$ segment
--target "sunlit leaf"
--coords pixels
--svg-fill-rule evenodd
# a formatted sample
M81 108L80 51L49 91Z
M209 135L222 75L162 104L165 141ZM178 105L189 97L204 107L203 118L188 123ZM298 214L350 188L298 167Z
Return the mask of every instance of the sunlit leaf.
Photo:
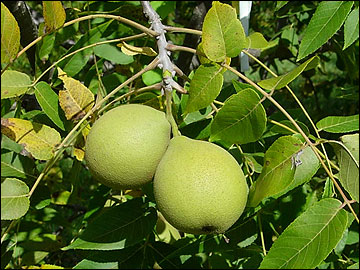
M356 115L348 116L329 116L322 119L315 124L319 131L325 130L324 131L332 133L345 133L354 131L359 130L359 116L357 113Z
M269 47L269 42L266 40L262 34L258 32L255 32L251 34L247 37L248 46L247 47L251 49L262 49L267 47L268 45Z
M59 90L59 99L60 105L64 112L67 119L78 120L85 116L86 113L91 109L94 104L95 99L93 93L85 86L77 80L67 76L59 67L58 69L59 75L58 75L60 79L64 82L65 90Z
M203 48L206 55L211 61L218 62L224 61L226 56L231 57L237 56L243 48L245 48L247 43L244 30L240 21L237 17L236 10L229 5L214 1L212 7L207 13L204 20L202 31L202 38Z
M43 14L45 22L47 32L51 32L61 27L64 23L66 19L66 16L65 11L62 5L61 1L42 1L43 5Z
M47 160L53 157L55 146L60 143L61 139L60 134L54 129L42 124L32 122L25 120L14 118L1 118L1 132L8 137L18 143L24 145L25 149L30 153L37 159L42 160Z
M26 93L31 84L31 80L29 76L27 74L23 73L13 70L6 70L1 76L1 99L10 98L18 96L20 96Z
M185 113L193 112L206 107L211 104L220 92L223 84L223 77L221 73L221 67L215 64L215 65L208 64L206 65L202 65L196 70L194 75L191 81L189 92L189 97Z
M78 238L68 246L62 249L65 250L74 249L107 250L123 249L136 244L145 239L152 230L155 225L157 218L155 208L143 209L143 204L141 199L134 199L111 208L101 214L91 223L88 226Z
M314 68L318 65L319 61L319 57L318 56L314 56L302 64L291 71L285 74L280 76L267 79L258 82L258 85L265 89L269 90L276 89L280 89L284 87L295 79L304 71L309 70Z
M358 7L351 11L351 12L345 22L344 29L344 43L343 50L350 46L353 42L359 38L359 7Z
M122 52L127 55L136 55L141 54L149 56L155 56L158 54L150 47L138 47L125 43L127 42L123 42L119 44L116 45L119 47L120 47Z
M52 89L50 85L43 81L41 81L35 85L35 94L36 98L44 112L60 129L65 130L64 123L62 119L60 117L60 111L59 100L58 96Z
M264 132L266 124L266 115L265 110L260 102L260 98L254 90L248 88L230 97L216 115L211 127L211 132L210 141L223 140L229 143L235 143L244 144L258 140Z
M302 143L298 138L291 136L283 136L276 140L265 153L263 169L261 173L255 182L251 187L249 193L248 206L253 207L257 206L263 199L281 194L293 183L296 169L296 165L294 163L294 159L300 159L297 155L301 149Z
M347 226L348 215L344 209L340 208L341 204L339 200L330 198L323 199L312 206L303 213L292 223L288 226L274 243L260 265L260 269L312 269L319 265L330 253L340 240Z
M340 169L340 179L341 183L345 189L349 192L352 198L359 202L359 134L358 133L354 134L341 136L341 140L343 144L347 149L347 150L342 147L337 145L335 146L336 154L338 158L338 161ZM352 156L348 153L350 152Z
M10 220L17 219L25 215L29 208L29 200L28 196L29 190L28 186L22 181L14 178L6 178L1 184L1 220Z
M14 17L5 5L1 2L1 63L5 63L5 64L9 63L13 59L14 59L18 52L20 44L20 31L17 22Z
M298 61L317 50L319 48L333 36L340 28L344 22L351 9L353 5L353 1L324 1L320 2L305 31L299 49L299 54L296 61Z

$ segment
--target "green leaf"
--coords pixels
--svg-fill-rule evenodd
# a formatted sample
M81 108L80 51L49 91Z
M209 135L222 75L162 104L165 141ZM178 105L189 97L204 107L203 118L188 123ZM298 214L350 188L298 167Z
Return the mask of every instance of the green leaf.
M323 199L312 206L299 216L294 222L289 225L274 243L270 249L269 252L260 265L260 269L311 269L316 267L326 258L341 239L347 226L348 215L344 209L340 208L341 204L339 200L330 198Z
M338 147L340 146L335 147L336 154L338 159L338 163L340 168L339 176L342 186L348 191L352 198L359 202L359 134L358 133L354 134L341 136L341 140L343 144L347 149L347 150L343 147ZM350 156L349 152L351 153L352 157Z
M94 52L94 48L89 48L75 54L58 64L58 68L59 67L70 77L74 76L81 71L88 61L90 56ZM90 30L79 39L74 46L69 49L63 56L73 52L88 45L99 42L102 35L108 27L111 24L112 20L110 20Z
M13 59L14 59L18 52L20 44L20 31L17 22L14 17L5 5L1 2L1 63L7 64Z
M345 22L344 27L344 43L343 50L350 46L353 42L359 38L359 7L358 7L351 11L351 12Z
M73 249L106 250L122 249L136 244L146 238L148 234L152 232L157 220L155 208L143 209L143 204L141 199L134 199L132 200L121 204L105 211L94 220L73 243L62 249L65 250Z
M45 113L60 129L65 130L64 123L60 116L61 111L59 103L58 95L53 91L50 85L45 82L41 81L35 85L35 96L41 107Z
M322 119L315 124L319 131L325 130L324 131L332 133L345 133L359 130L359 115L357 114L358 115L346 116L329 116Z
M297 158L301 161L301 165L297 166L295 171L294 178L290 185L284 190L280 196L297 187L311 180L311 179L316 173L320 167L320 162L310 146L307 146L299 156L299 158ZM279 195L275 196L279 198Z
M280 194L281 195L294 182L294 178L296 167L293 163L294 158L300 158L296 155L301 149L302 143L298 138L291 136L283 136L276 140L265 153L264 159L264 163L262 171L258 178L251 187L249 193L248 206L253 207L257 206L262 200L268 197L276 197Z
M126 65L132 63L134 60L133 56L127 55L119 50L118 48L109 44L101 44L103 45L96 46L94 49L94 53L98 56L103 58L116 64Z
M46 32L51 32L61 27L64 23L66 19L66 16L65 11L62 5L61 1L42 1L43 5L43 15L45 22L46 28Z
M207 65L202 65L196 70L194 75L191 81L189 93L189 97L185 111L185 113L193 112L206 107L211 104L220 92L223 84L223 77L221 73L221 67L218 65L205 64Z
M17 219L25 215L29 208L29 200L28 196L29 190L28 186L22 181L14 178L6 178L1 184L1 220L10 220Z
M225 103L216 115L211 127L211 132L210 141L223 140L229 143L236 143L243 144L256 141L262 136L266 126L266 113L260 101L260 96L253 90L249 88L239 92L239 93L232 95Z
M53 157L56 145L60 143L61 139L60 134L54 129L42 124L38 123L34 123L29 121L16 118L1 118L1 132L8 137L18 143L24 145L25 149L33 155L36 159L43 160L47 160Z
M304 35L300 44L299 50L299 54L297 60L298 61L317 50L319 48L331 38L340 28L344 22L351 9L353 5L353 1L324 1L319 4L305 31Z
M280 134L287 135L293 134L293 132L283 127L276 125L275 125L269 129L271 130L269 131ZM278 122L288 127L296 132L298 132L298 131L294 125L290 120L285 120ZM308 127L303 123L299 121L296 121L296 122L306 135L309 135L310 133Z
M150 70L142 74L142 81L143 81L145 85L149 86L162 81L162 75L158 72L155 70Z
M241 23L237 17L236 10L229 5L214 1L213 5L205 16L202 31L202 39L203 49L206 55L211 61L218 62L224 61L226 56L233 57L238 56L242 49L246 47L247 42L244 30Z
M316 67L318 65L319 61L319 57L318 56L314 56L293 70L285 74L280 76L267 79L258 82L258 85L267 90L280 89L284 87L291 82L296 78L304 71L309 70Z
M25 94L31 84L31 82L30 78L27 74L23 73L13 70L6 70L1 76L1 99L10 98L18 96Z
M12 152L8 152L2 151L1 158L1 177L5 178L8 177L14 177L23 179L30 178L36 179L36 176L34 174L34 169L35 165L33 160L29 158L23 156Z
M251 49L261 49L265 48L270 45L269 44L268 42L261 33L257 32L255 32L251 34L247 37L248 46L247 47Z

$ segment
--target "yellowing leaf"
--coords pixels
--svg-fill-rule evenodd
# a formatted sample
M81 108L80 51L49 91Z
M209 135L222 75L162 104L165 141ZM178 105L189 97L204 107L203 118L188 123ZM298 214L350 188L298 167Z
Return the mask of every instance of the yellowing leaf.
M136 47L128 44L124 42L116 45L121 48L121 50L124 54L132 56L134 55L141 54L149 56L155 56L158 54L150 47Z
M20 31L17 22L14 17L5 5L1 2L1 63L8 63L17 55L20 44Z
M51 32L59 28L64 24L66 17L65 11L62 5L61 1L43 1L43 14L45 22L46 28L46 32Z
M82 161L84 158L85 153L83 149L78 148L74 148L74 156L75 156L77 160Z
M9 118L5 119L1 118L1 132L8 137L18 143L24 145L25 149L33 155L36 159L43 160L47 160L53 157L55 146L60 143L61 139L60 134L56 130L45 125L39 123L35 123L25 120L14 118Z
M67 119L78 120L82 118L92 107L94 103L94 96L90 90L85 86L79 82L79 81L67 76L65 72L58 68L58 76L64 83L66 90L59 91L59 99L60 105L64 112Z

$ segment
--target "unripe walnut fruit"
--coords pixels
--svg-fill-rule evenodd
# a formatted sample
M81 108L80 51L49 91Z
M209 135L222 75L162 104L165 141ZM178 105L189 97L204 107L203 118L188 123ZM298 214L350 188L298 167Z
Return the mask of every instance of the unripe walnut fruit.
M128 104L126 105L121 105L107 112L96 121L92 127L86 139L85 152L85 158L87 166L95 179L107 186L116 189L130 189L139 187L151 181L157 166L161 158L165 152L170 140L170 125L164 113L148 106L137 104Z

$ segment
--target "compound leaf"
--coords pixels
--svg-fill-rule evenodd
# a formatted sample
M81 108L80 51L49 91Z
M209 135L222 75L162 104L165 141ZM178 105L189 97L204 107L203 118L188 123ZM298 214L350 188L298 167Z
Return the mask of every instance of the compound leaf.
M344 133L359 130L359 115L357 114L358 115L346 116L329 116L322 119L315 124L319 131L325 130L324 131L332 133Z
M1 76L1 99L11 98L14 97L20 96L26 93L31 84L31 80L29 76L27 74L23 73L13 70L6 70Z

